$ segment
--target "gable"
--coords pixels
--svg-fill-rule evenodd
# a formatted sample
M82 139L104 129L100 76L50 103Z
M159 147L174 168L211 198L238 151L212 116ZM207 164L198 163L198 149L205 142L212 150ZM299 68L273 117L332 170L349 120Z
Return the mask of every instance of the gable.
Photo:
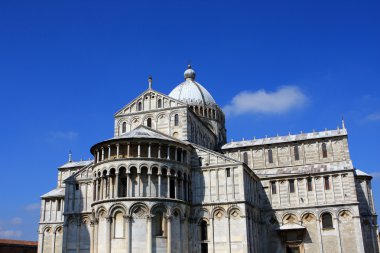
M191 144L195 149L196 154L194 158L193 156L192 162L192 166L197 166L199 165L199 161L197 160L201 159L202 161L202 167L214 166L230 164L241 164L243 163L239 161L226 156L220 153L210 150L198 145L191 143Z
M115 113L115 117L118 117L130 114L156 110L179 107L188 105L184 103L152 89L148 89L142 93L121 109Z

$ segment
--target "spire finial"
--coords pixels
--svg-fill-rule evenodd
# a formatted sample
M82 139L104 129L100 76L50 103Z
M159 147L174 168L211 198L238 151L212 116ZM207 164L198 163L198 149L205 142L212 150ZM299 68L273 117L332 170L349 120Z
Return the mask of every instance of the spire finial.
M70 149L69 151L69 158L68 162L72 162L72 153Z
M149 89L153 88L152 87L152 77L150 74L148 78Z
M186 79L190 79L194 80L196 75L194 70L192 68L190 64L188 64L188 66L185 72L184 73L185 81Z
M344 118L342 116L342 129L346 129Z

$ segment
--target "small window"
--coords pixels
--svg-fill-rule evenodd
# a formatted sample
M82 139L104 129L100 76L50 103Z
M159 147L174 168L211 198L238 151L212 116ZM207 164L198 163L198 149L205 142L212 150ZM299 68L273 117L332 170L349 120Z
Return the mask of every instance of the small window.
M57 211L61 211L61 199L58 199L57 202Z
M324 179L324 186L325 190L330 190L330 183L329 176L325 176Z
M137 109L138 111L142 111L142 102L138 102L138 106Z
M162 106L162 100L160 99L158 99L157 106L159 108L163 107Z
M202 157L199 157L198 161L199 159L199 166L202 166Z
M123 122L122 127L122 133L125 133L126 131L126 122Z
M312 178L307 178L307 190L309 191L313 191L312 180Z
M277 194L276 182L271 182L271 186L272 194Z
M177 126L179 125L179 116L180 115L176 114L174 116L174 125Z
M329 213L325 213L323 214L322 215L322 228L325 229L329 229L333 228L333 224L332 215Z
M152 120L153 119L149 118L147 120L147 125L148 127L152 127Z
M202 220L200 224L200 237L201 241L203 241L207 240L208 236L207 229L207 222L204 220Z
M271 149L269 149L268 152L268 161L269 163L273 163L273 153Z
M328 154L327 156L327 148L326 143L322 143L322 154L323 158L327 158Z
M230 168L226 168L226 176L229 177L230 177Z
M294 193L295 192L294 179L290 179L289 182L289 189L290 193Z
M247 152L244 152L243 155L243 162L246 164L248 164L248 156Z
M76 184L75 187L76 190L79 190L79 184Z
M294 146L294 157L295 161L298 161L300 159L299 154L299 147L298 146Z

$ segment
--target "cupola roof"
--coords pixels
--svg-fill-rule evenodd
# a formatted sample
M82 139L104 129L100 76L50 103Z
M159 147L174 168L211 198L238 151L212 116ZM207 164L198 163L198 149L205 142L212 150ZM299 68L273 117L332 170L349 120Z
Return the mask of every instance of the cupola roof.
M181 83L170 92L169 96L180 101L182 101L190 105L194 105L213 106L217 104L214 99L211 95L202 85L195 81L196 74L189 64L187 69L184 73L185 81Z

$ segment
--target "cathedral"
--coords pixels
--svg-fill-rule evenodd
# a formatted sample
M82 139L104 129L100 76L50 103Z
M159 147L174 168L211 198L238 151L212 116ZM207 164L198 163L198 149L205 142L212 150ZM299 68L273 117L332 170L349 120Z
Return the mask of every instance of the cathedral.
M58 168L57 188L41 196L41 214L38 231L38 253L247 253L379 253L377 216L375 210L371 185L371 176L355 168L351 160L348 145L348 133L344 123L336 129L249 140L226 142L225 115L212 96L196 79L196 72L189 65L184 74L185 80L177 86L167 95L152 89L152 79L148 78L150 87L114 114L113 137L95 144L89 149L94 159L86 161L73 161L70 155L68 162Z

